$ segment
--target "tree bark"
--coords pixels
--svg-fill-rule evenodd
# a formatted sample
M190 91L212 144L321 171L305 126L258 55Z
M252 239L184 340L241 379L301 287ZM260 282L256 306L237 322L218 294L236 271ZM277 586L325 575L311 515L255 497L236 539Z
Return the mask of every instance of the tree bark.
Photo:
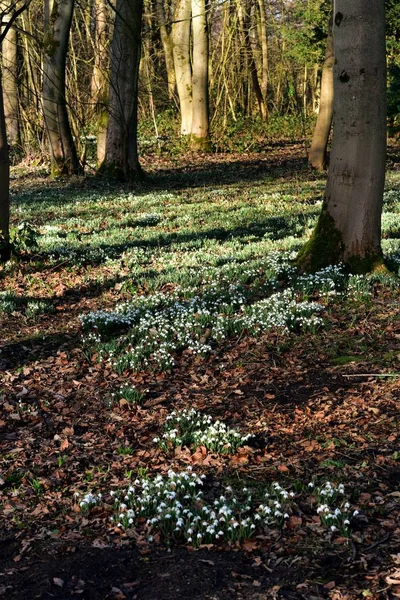
M9 153L6 130L1 75L0 76L0 262L4 262L8 260L10 256L9 230L10 208L9 185L10 172L9 163Z
M334 53L332 27L333 19L331 14L328 27L328 35L326 45L325 59L322 72L320 102L319 111L317 121L314 129L312 142L309 154L309 161L312 166L319 171L325 170L327 166L327 149L333 114L333 77Z
M258 0L259 11L260 19L260 34L262 54L262 78L261 89L266 112L267 112L268 90L268 40L266 20L266 13L265 0Z
M365 272L382 266L381 233L381 216L383 200L386 148L386 67L385 44L385 10L383 0L334 0L333 27L335 51L334 82L334 132L330 164L324 204L317 226L312 237L299 253L298 263L306 269L314 269L342 261L348 264L353 271Z
M3 101L8 143L12 146L18 145L20 141L19 128L19 111L18 88L18 71L17 32L15 28L11 26L1 43L3 79ZM7 24L10 19L11 15L7 13L3 15L3 23ZM7 6L1 5L6 10Z
M45 29L43 47L43 113L47 135L49 141L53 175L81 173L81 170L74 141L72 135L67 110L65 94L65 73L69 34L71 25L74 6L74 0L56 0L52 2L45 0Z
M250 73L254 92L257 100L261 119L266 121L267 117L267 111L258 76L257 67L254 59L252 46L251 43L249 22L250 20L250 8L248 0L244 4L242 0L237 0L237 6L241 33L242 43L244 50L246 69L246 71Z
M91 84L91 96L97 118L97 164L100 165L103 161L105 157L106 145L106 131L107 117L106 113L108 85L108 81L106 73L108 62L107 58L108 38L108 28L107 26L108 16L106 0L95 0L95 12L94 19L95 23L94 50L94 63Z
M174 20L172 28L173 52L177 88L179 99L181 114L181 135L190 135L192 130L192 74L190 60L190 36L191 14L191 0L177 0L174 16Z
M192 86L192 115L191 134L192 138L191 143L193 149L206 151L210 151L209 126L209 105L208 92L209 80L208 76L209 54L209 42L205 0L192 0L192 21L193 43L193 63Z
M155 5L157 18L160 31L160 36L164 52L166 70L168 87L168 95L171 100L174 98L176 85L173 50L173 45L171 33L168 29L166 22L166 18L164 0L156 0Z
M129 181L141 179L143 174L139 163L137 145L137 112L139 68L141 52L141 30L143 6L143 0L117 0L114 30L111 46L110 66L111 70L109 96L107 132L105 157L99 171L121 180Z

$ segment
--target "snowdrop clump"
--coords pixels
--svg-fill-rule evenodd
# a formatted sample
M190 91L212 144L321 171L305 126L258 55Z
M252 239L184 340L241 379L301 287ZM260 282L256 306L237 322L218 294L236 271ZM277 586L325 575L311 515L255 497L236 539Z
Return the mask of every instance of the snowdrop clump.
M345 489L342 483L335 485L328 481L320 487L314 487L313 483L309 483L309 488L314 490L318 502L317 513L320 517L321 523L328 527L333 532L339 532L346 536L350 535L351 518L357 515L359 511L351 509L351 504L345 496Z
M274 482L271 487L270 490L265 493L265 498L264 503L259 506L257 510L257 514L267 527L276 524L282 527L287 519L289 519L292 512L292 505L294 501L295 493L292 491L289 492L280 486L279 482Z
M254 492L246 487L235 489L227 485L215 496L203 491L206 475L196 475L191 466L178 473L170 469L166 475L159 474L152 478L146 476L137 479L126 489L110 491L105 497L112 497L113 513L110 519L111 525L123 531L133 528L143 529L149 542L160 539L165 543L183 543L198 547L203 544L215 544L219 542L234 542L243 540L257 534L265 534L270 530L285 529L290 518L297 510L297 494L275 482L268 486L260 502L260 492L253 498ZM331 534L349 536L351 532L351 519L357 515L346 498L343 484L334 484L327 482L319 486L309 483L307 489L318 501L316 513ZM85 515L103 502L103 495L88 493L80 500L80 495L76 492L75 501Z
M179 412L173 411L167 418L161 438L155 438L154 442L159 444L160 448L167 450L171 447L184 446L195 448L202 446L213 452L234 454L238 448L244 446L252 436L250 434L244 435L220 421L214 421L210 415L203 415L194 409L186 409Z
M248 290L244 284L220 286L216 283L209 283L204 289L201 295L196 294L196 288L177 287L171 295L158 292L150 296L138 297L130 303L118 305L114 311L100 311L80 316L84 333L84 342L88 344L99 343L107 336L122 329L128 329L128 333L112 343L103 347L102 352L107 355L111 365L120 373L127 369L136 370L152 364L163 370L169 370L174 364L174 353L188 348L193 354L203 355L211 352L214 343L247 329L253 334L274 328L280 328L286 331L303 330L314 330L322 324L322 319L315 314L323 310L322 306L314 302L297 302L295 291L288 289L274 294L268 298L249 304Z
M242 327L248 329L252 332L269 330L277 328L287 332L294 331L299 328L313 331L323 324L322 320L316 313L323 311L323 306L315 302L297 302L295 294L292 289L288 288L283 291L275 293L268 298L255 303L250 306L245 308L245 315L242 319Z
M81 501L79 501L79 506L80 508L83 513L88 512L89 512L91 508L97 505L101 502L102 498L102 494L100 492L96 495L95 495L91 493L86 493L83 497ZM75 498L79 498L79 493L75 493Z
M282 527L288 516L280 510L285 502L285 510L288 510L289 500L293 501L294 494L286 491L277 484L273 484L271 491L271 499L274 503L274 508L271 514L266 511L268 500L262 505L254 505L251 492L245 487L236 493L229 485L224 489L224 493L209 502L205 501L203 490L205 475L197 476L189 466L185 471L179 473L169 470L166 476L158 475L151 479L146 477L137 479L127 489L109 492L113 502L113 514L110 519L111 525L121 530L126 530L132 527L143 526L151 543L158 534L165 543L186 543L197 547L202 544L239 541L250 537L258 531L262 531L269 527ZM87 494L81 501L77 498L81 511L86 513L89 509L101 502L101 497ZM272 500L276 496L282 501Z

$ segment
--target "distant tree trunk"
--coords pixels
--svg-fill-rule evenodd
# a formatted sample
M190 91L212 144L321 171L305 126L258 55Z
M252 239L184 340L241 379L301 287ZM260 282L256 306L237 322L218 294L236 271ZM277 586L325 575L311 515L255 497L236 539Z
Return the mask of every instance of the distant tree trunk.
M325 170L327 165L327 149L333 114L333 77L334 55L332 28L332 14L329 20L325 59L322 72L320 103L318 117L314 130L312 142L309 154L309 161L312 166L319 171Z
M258 0L259 11L260 19L260 34L262 54L262 78L261 89L266 112L267 114L268 88L268 41L266 19L266 15L265 0Z
M104 161L106 146L107 103L108 83L106 69L108 62L106 56L107 52L108 40L107 22L108 16L106 0L95 0L95 21L94 64L91 82L91 95L97 118L97 164L100 165Z
M8 31L3 40L1 45L2 61L3 83L3 94L4 110L8 143L12 146L18 145L20 141L19 128L19 111L18 88L18 71L17 32L15 28L11 27ZM11 16L9 13L3 16L3 24L7 24ZM3 4L0 5L3 9Z
M173 48L172 35L166 24L166 18L164 0L156 0L156 14L158 23L160 30L160 35L164 53L168 87L168 94L170 99L174 98L176 82L174 63Z
M191 131L192 139L191 143L192 149L210 151L209 126L209 110L208 91L209 81L208 76L209 54L209 42L205 0L192 0L192 21L193 43L193 64L192 87L192 118Z
M81 173L81 168L71 130L67 110L65 92L65 73L69 34L71 25L74 6L74 0L45 0L45 29L43 45L43 113L47 135L49 141L53 175Z
M9 190L9 179L10 175L9 162L9 153L6 130L1 75L0 76L0 262L4 262L9 259L10 255L9 232L10 205Z
M266 121L267 115L266 107L258 76L257 67L254 59L252 46L251 43L249 22L250 18L250 7L248 1L238 0L237 6L243 47L245 55L246 71L250 73L254 92L257 100L261 119Z
M383 200L386 148L386 64L385 41L385 9L383 0L334 0L333 27L335 51L334 82L334 133L325 199L317 226L310 240L298 254L298 264L308 270L316 269L341 261L347 263L354 271L365 272L382 266L381 235L381 216Z
M105 157L99 171L118 179L128 181L142 179L143 173L139 163L137 145L137 113L138 91L139 68L141 52L141 30L143 6L143 0L117 0L114 30L111 46L110 65L111 69L108 110L108 119Z
M192 74L190 60L190 37L191 15L191 0L176 0L176 4L172 29L173 51L177 88L179 99L181 115L181 135L190 135L192 128Z

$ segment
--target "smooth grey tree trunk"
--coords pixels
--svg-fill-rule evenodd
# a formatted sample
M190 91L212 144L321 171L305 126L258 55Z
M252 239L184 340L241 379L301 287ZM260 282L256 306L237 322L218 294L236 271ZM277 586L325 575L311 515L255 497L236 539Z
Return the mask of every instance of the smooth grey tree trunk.
M192 104L191 143L192 149L197 150L210 151L209 126L209 102L208 95L209 79L208 75L209 55L209 39L206 9L206 0L192 0L192 25L193 47L192 88Z
M45 0L45 29L43 45L43 94L42 98L44 122L49 142L52 166L52 175L80 173L81 168L71 130L67 110L65 91L65 73L69 34L72 20L74 5L74 0Z
M141 29L143 6L143 0L117 0L115 22L110 57L110 65L111 69L108 108L108 118L105 157L99 171L110 176L123 180L134 180L141 179L143 175L139 162L137 147L137 108L139 69L141 50Z
M333 100L334 98L333 81L334 52L332 26L332 15L329 20L328 29L328 34L326 46L325 59L322 72L321 85L320 105L318 116L314 130L312 142L309 153L309 161L312 166L319 171L325 170L327 166L327 150L333 115Z
M335 54L334 79L334 130L330 164L325 199L319 221L312 237L299 253L298 263L305 268L314 269L341 261L347 263L354 271L365 272L382 266L381 235L381 217L383 198L386 150L386 64L385 41L385 10L383 0L334 0L333 27Z
M176 4L172 29L173 53L177 88L180 106L181 116L181 135L190 135L192 130L192 73L190 61L190 39L191 17L191 0L176 0Z
M94 7L95 11L94 20L95 29L94 50L94 63L91 82L91 96L97 119L97 165L100 165L104 160L106 148L107 103L108 85L107 75L108 57L108 16L106 0L95 0Z

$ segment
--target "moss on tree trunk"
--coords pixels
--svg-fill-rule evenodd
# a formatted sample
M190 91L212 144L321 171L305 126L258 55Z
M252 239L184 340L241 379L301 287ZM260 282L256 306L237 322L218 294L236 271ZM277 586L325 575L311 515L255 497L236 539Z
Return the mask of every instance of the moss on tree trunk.
M327 266L328 265L337 263L341 261L343 256L344 246L341 232L336 228L334 220L328 211L324 202L316 227L310 238L300 250L296 259L296 263L298 267L307 272L314 272Z

